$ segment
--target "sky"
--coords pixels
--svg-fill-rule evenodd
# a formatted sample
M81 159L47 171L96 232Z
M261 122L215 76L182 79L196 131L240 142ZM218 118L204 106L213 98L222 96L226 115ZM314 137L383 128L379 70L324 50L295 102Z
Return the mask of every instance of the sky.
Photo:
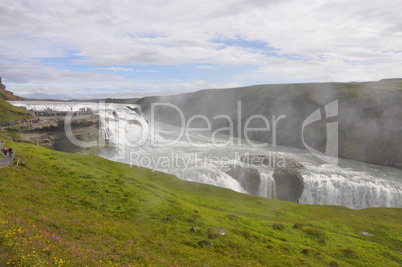
M80 99L103 98L126 98L175 94L213 88L228 88L259 84L313 82L373 81L387 78L402 78L402 0L205 0L201 1L187 0L29 0L0 0L0 74L7 89L20 96L37 98Z

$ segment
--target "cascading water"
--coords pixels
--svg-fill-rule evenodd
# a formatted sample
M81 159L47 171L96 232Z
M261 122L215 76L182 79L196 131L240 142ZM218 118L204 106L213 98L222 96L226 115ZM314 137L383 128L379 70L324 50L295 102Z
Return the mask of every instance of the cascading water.
M260 191L259 195L265 197L276 199L276 190L275 181L272 175L273 175L273 172L268 173L261 171L260 170L261 184Z
M339 167L328 165L312 166L301 171L305 188L300 199L301 203L309 204L330 205L340 205L358 209L369 207L401 207L402 203L402 197L401 182L396 179L391 179L399 174L397 170L390 170L387 174L386 168L383 169L383 173L379 173L379 170L370 170L372 172L351 170L350 169L343 171ZM388 173L389 177L385 177Z
M262 148L254 147L245 144L218 146L210 143L208 134L200 134L190 133L191 145L185 137L180 135L180 129L161 123L154 125L154 130L143 117L134 111L135 105L119 104L102 104L94 103L14 101L14 105L25 107L29 110L43 110L50 109L60 111L67 111L76 110L80 107L88 107L100 116L101 128L104 136L115 148L115 154L101 154L101 156L117 161L149 168L173 174L181 179L223 187L244 193L250 193L276 199L276 184L273 175L275 168L267 166L251 166L241 161L240 157L247 154L256 155L267 155L294 159L301 163L304 167L298 169L303 178L304 189L298 201L303 204L340 205L356 209L371 207L402 207L402 170L340 159L338 166L320 163L304 150L277 146L270 146ZM236 177L229 175L227 171L235 166L240 166L245 168L253 174L254 180L243 173ZM255 185L258 180L258 192L250 192L245 189ZM222 137L222 145L226 142L228 138Z

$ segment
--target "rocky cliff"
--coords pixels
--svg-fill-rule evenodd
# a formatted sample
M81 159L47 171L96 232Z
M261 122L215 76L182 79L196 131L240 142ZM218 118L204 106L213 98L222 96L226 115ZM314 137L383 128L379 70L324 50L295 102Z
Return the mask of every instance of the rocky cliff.
M173 96L155 97L146 97L136 102L141 105L144 113L151 116L151 103L168 103L176 106L183 112L186 123L193 115L202 115L208 117L213 130L231 127L234 135L244 137L244 128L267 128L267 120L270 127L270 131L251 131L247 133L250 139L286 146L305 148L305 144L325 154L327 139L327 125L331 122L338 122L339 157L375 164L402 168L402 79L387 79L375 82L283 84L277 85L261 85L231 89L207 90ZM183 123L181 116L177 110L166 105L161 105L154 108L155 119L177 125ZM329 118L326 114L326 105L337 100L338 106L337 116ZM205 120L196 119L191 122L191 127L206 127ZM321 119L303 126L309 116L315 112ZM260 115L247 123L248 119L255 115ZM265 122L261 117L267 118Z
M22 100L22 98L14 95L13 93L7 90L6 91L6 87L3 83L2 85L2 79L0 76L0 99L3 100Z
M73 153L92 152L87 149L95 149L93 148L86 148L75 145L68 139L64 123L65 117L59 117L55 116L49 117L39 117L39 123L22 125L20 129L22 137L32 143L37 144L50 149ZM71 133L73 137L80 141L84 142L99 141L99 116L85 115L72 117L71 126ZM97 152L99 151L92 151Z
M11 92L6 90L6 85L2 84L2 80L0 76L0 127L5 125L7 121L15 121L30 117L30 115L26 110L22 108L16 107L5 101L9 100L19 100L20 98L16 96Z

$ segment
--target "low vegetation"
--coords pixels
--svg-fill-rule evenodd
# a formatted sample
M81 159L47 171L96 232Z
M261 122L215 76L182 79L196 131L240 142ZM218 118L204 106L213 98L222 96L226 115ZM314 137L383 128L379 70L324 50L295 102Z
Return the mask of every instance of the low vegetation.
M20 140L16 131L0 131L0 140L6 140L6 145L14 148L17 153L14 165L0 169L0 266L125 266L142 265L165 266L372 266L402 266L402 209L376 208L354 211L344 207L303 205L290 202L283 202L239 193L221 188L179 180L174 176L110 161L94 156L58 152L14 140ZM225 234L216 234L211 238L210 228L224 230ZM373 236L361 236L362 230Z
M1 99L0 100L0 127L5 125L7 121L11 121L13 122L28 118L32 117L31 116L25 109L18 107L16 107Z

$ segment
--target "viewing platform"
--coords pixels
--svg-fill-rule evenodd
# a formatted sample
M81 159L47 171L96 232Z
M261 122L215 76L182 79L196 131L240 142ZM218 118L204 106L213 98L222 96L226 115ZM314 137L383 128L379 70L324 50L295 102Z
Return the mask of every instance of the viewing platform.
M62 116L66 116L67 114L75 116L86 115L91 115L95 114L91 111L64 111L46 110L30 110L29 112L35 116L42 117Z

